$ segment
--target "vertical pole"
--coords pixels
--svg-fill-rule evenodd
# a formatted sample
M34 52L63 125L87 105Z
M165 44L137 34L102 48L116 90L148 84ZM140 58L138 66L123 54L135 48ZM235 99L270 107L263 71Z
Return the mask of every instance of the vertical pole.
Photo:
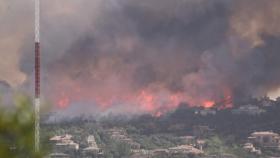
M40 148L40 0L35 0L35 98L34 102L35 120L35 152L39 152Z

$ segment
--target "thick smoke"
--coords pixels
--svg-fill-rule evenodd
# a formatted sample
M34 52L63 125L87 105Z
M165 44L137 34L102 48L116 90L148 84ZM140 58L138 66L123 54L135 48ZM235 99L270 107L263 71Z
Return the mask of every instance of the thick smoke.
M31 10L25 10L25 7L21 7L24 5L28 8L30 5L26 4L19 0L14 0L8 1L0 0L0 24L1 22L0 31L0 36L1 34L0 43L0 56L1 54L0 63L0 80L7 83L12 87L16 87L22 84L26 79L27 75L23 73L20 67L19 63L23 55L22 52L25 46L29 44L31 45L33 41L26 42L28 35L32 29L31 19L26 18L25 20L24 17L29 17L32 13Z
M235 4L234 13L231 18L231 24L233 31L234 31L239 34L240 37L245 39L248 40L252 47L257 46L264 44L265 44L265 40L263 39L262 34L266 34L271 35L278 36L280 35L280 31L279 24L280 26L280 21L279 16L280 18L279 1L277 0L271 0L267 1L263 0L257 0L253 2L249 0L245 0Z
M181 102L187 102L193 106L211 106L215 103L231 106L248 97L265 95L269 92L278 89L280 84L279 46L280 34L279 24L280 18L279 11L280 1L272 0L268 3L264 0L251 1L235 0L140 0L114 0L109 1L95 0L87 1L61 0L59 1L44 1L42 9L42 47L44 70L43 82L44 96L60 107L64 107L70 104L82 105L82 104L98 106L100 110L113 109L128 111L143 111L154 112L158 110L162 111L174 108ZM24 78L19 75L32 76L33 49L24 39L32 40L31 31L27 27L22 29L23 39L19 37L15 43L20 49L14 51L16 55L11 55L13 66L17 68L14 76L0 77L11 85L23 84ZM0 4L4 3L4 17L8 19L8 5L13 5L0 1ZM32 19L32 8L31 6L29 20L22 22L28 26ZM11 34L1 28L0 33ZM25 81L25 85L32 81L31 77ZM21 19L25 15L19 15L14 19ZM12 32L17 37L19 33ZM5 73L0 68L1 75ZM21 3L14 0L16 4Z

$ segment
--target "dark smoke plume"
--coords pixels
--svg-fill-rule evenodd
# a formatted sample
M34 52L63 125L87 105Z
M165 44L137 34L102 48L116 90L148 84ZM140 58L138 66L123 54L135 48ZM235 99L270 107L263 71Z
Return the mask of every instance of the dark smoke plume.
M161 109L166 110L174 108L181 102L187 102L193 106L211 106L215 103L225 102L230 106L250 97L257 97L265 95L269 92L277 90L280 84L280 55L279 51L280 29L280 2L276 0L270 0L270 4L264 0L249 1L237 0L138 0L116 0L108 1L96 0L90 1L82 0L78 2L62 0L58 2L45 2L42 14L42 38L44 65L44 90L45 96L59 106L64 107L70 104L88 104L97 106L102 110L110 108L128 111L133 109L151 112ZM20 70L26 74L32 74L32 50L27 46L28 42L22 42L23 48L16 52L27 52L20 56ZM29 39L30 33L25 33L26 38ZM24 84L30 83L30 77ZM5 81L10 79L0 78Z

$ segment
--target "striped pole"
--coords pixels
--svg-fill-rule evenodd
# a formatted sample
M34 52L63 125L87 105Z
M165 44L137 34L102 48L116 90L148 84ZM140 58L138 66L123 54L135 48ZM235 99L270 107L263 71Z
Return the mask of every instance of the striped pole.
M39 152L40 148L40 0L35 0L35 96L34 100L35 120L35 152Z

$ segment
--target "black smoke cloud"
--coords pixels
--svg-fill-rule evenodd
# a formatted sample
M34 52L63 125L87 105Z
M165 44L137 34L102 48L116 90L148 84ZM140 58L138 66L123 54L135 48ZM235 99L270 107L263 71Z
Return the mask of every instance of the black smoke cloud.
M209 100L218 102L230 98L237 101L247 97L266 95L269 91L276 90L280 85L279 44L280 33L279 24L279 12L277 8L279 1L272 0L268 5L265 0L251 1L215 0L211 1L205 0L143 0L139 1L133 0L100 1L96 0L91 2L81 1L58 2L54 4L50 2L45 2L46 8L42 12L42 46L44 70L43 83L44 95L54 101L66 96L73 102L79 102L84 101L92 103L105 102L104 104L123 104L125 108L135 108L135 106L126 104L131 103L130 99L140 94L144 91L159 96L159 100L170 95L180 94L182 101L187 101L194 105L200 105ZM27 74L32 74L32 53L26 53L21 59L21 68ZM64 8L57 7L65 3ZM247 10L247 5L252 6Z
M54 70L58 71L56 76L66 71L65 75L84 86L92 85L92 88L100 91L107 89L105 93L110 96L111 91L116 87L115 91L119 93L129 93L155 86L161 86L155 91L161 91L161 88L174 93L178 92L201 96L205 95L205 99L213 99L208 89L215 89L217 85L207 81L202 81L203 83L196 83L195 77L203 79L205 76L199 76L202 71L209 71L201 68L203 65L202 57L212 53L212 49L219 47L226 41L226 34L229 27L229 23L230 7L228 2L216 1L206 5L200 3L182 2L177 1L173 3L166 1L162 2L163 8L156 9L158 5L155 1L150 4L144 1L142 2L120 1L118 7L112 6L105 10L100 21L97 21L95 32L88 32L76 41L63 57L52 65ZM183 9L191 6L194 7L193 11ZM104 86L93 86L97 83ZM215 74L213 79L216 80Z

